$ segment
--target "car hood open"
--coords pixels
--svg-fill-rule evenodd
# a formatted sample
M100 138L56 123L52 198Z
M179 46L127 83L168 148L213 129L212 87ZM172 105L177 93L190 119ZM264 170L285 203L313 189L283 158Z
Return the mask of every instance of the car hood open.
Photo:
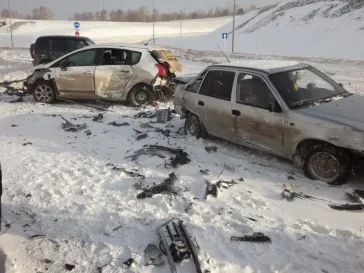
M362 96L354 94L348 97L343 98L311 107L301 109L297 110L299 113L310 116L318 117L332 121L341 123L352 127L357 130L364 131L364 97Z

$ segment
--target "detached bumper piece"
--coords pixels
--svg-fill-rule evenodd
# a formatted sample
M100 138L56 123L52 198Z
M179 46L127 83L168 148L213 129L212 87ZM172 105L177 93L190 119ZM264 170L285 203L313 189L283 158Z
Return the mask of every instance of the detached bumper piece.
M202 273L202 270L199 261L197 253L197 248L190 238L181 220L177 219L172 219L163 225L158 229L158 233L161 239L161 244L162 252L167 255L171 269L171 273L178 273L176 263L179 263L184 260L188 259L192 256L195 266L197 273Z

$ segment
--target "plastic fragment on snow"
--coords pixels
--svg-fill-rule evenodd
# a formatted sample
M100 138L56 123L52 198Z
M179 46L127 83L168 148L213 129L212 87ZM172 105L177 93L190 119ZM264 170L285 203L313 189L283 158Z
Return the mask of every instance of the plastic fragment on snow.
M184 165L190 163L191 161L187 153L180 149L176 149L163 146L155 145L145 145L145 147L137 151L131 156L125 158L129 158L133 161L137 160L141 155L148 155L157 156L161 158L165 158L160 154L162 153L166 153L172 156L169 161L165 162L165 167L171 166L175 168L180 165Z
M217 152L217 148L218 150L217 146L208 146L206 147L205 148L206 152L209 153L213 153Z
M170 109L161 109L163 110L158 110L157 113L157 123L166 123L172 119L172 113Z
M262 233L258 232L259 233L254 233L251 236L247 235L241 237L237 236L231 236L231 241L238 241L253 242L257 242L262 243L267 242L271 242L271 239L267 236Z
M295 186L291 184L285 184L287 183L283 184L283 189L282 196L287 200L293 200L295 196Z
M163 247L162 251L167 255L171 270L172 273L177 273L176 263L178 263L185 259L192 257L195 267L197 273L202 273L202 271L197 253L197 247L190 237L182 221L178 219L172 219L158 228L158 233L161 239L161 244Z
M72 271L75 267L75 265L69 264L65 264L65 269L69 271Z
M101 113L97 115L98 116L93 117L93 121L97 122L98 121L102 120L103 118L103 114Z
M130 258L129 259L123 262L123 264L127 267L125 268L130 268L133 264L134 263L134 259Z
M206 189L204 199L206 200L208 195L211 195L216 198L218 194L217 187L217 185L216 184L212 184L212 183L206 180L205 179Z
M139 134L136 136L136 140L138 141L144 139L148 137L148 133L141 133L143 134Z
M148 244L145 250L144 249L145 262L145 266L154 265L158 266L164 264L164 260L163 260L161 251L160 250L156 245L152 244Z
M141 193L137 195L137 199L144 199L149 198L156 194L164 193L165 192L172 193L177 177L175 174L176 173L171 173L167 179L166 179L161 183L157 185L150 188L146 189Z
M216 185L219 188L229 189L228 188L237 184L240 184L234 181L235 180L227 181L221 181L221 180L217 182Z
M62 123L62 127L65 131L70 132L76 132L80 130L85 129L87 125L85 124L76 124L78 125L70 123L69 121L62 117L61 118L66 121L66 123Z
M11 103L15 103L22 102L25 100L21 97L18 98L10 101L8 102Z
M31 235L28 239L30 240L39 239L46 237L46 235L34 235L32 237Z
M107 124L111 126L118 127L129 126L130 124L126 122L122 123L120 123L120 124L114 121Z

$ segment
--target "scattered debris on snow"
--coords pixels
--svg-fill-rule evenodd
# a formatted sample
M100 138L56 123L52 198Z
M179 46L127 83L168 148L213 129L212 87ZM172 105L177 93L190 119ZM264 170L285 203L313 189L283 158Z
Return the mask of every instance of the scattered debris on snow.
M69 121L62 117L61 118L66 121L66 123L62 123L62 127L65 131L70 132L76 132L80 130L84 129L88 126L85 124L76 124L78 125L70 123Z
M175 183L177 179L177 177L174 172L169 175L169 178L165 179L162 183L147 189L137 195L137 199L142 199L149 198L156 194L164 193L165 192L172 193L174 189Z
M144 249L145 266L153 265L158 266L164 264L164 261L162 257L162 254L159 248L154 244L148 244L145 250Z
M257 233L253 233L253 235L251 236L246 235L241 237L236 236L232 236L231 239L231 241L238 241L253 242L257 242L262 243L267 242L271 242L271 239L267 236L262 233L258 232Z

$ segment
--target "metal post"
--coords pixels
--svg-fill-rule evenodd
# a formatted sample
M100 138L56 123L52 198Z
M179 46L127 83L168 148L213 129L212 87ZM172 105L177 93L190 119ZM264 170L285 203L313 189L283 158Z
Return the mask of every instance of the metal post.
M182 0L180 0L180 38L182 38Z
M9 14L10 25L11 41L11 46L14 47L13 39L12 24L12 19L11 21L12 17L11 12L10 0L8 0Z
M155 44L155 0L153 0L153 9L152 13L153 21L153 44Z
M234 53L234 49L235 35L235 21L236 5L236 0L234 0L233 13L233 26L232 41L232 53Z

